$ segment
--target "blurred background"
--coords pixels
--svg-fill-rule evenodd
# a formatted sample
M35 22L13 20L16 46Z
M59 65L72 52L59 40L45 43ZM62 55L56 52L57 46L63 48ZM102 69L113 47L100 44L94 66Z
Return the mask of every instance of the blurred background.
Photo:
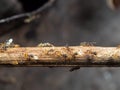
M15 43L19 44L22 46L35 46L41 42L48 42L53 44L56 46L74 45L78 45L82 42L96 42L97 45L104 46L116 46L120 44L120 10L111 10L108 6L105 0L57 0L50 9L46 11L41 15L39 19L33 20L32 22L25 24L20 24L17 22L10 22L6 24L0 24L0 42L3 42L13 37ZM30 67L13 67L15 68L0 67L0 89L3 90L81 90L119 90L120 86L120 68L112 68L107 67L99 68L93 67L95 68L82 68L73 72L69 72L69 68L52 68ZM33 11L41 7L50 0L0 0L0 19L9 17L14 15Z

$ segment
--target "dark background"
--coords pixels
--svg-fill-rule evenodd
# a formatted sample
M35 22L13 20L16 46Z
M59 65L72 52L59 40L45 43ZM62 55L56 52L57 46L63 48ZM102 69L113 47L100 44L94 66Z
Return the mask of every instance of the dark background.
M14 43L20 44L22 46L35 46L41 42L47 42L51 43L55 45L63 46L67 44L68 45L79 45L81 41L82 42L95 42L98 44L96 45L105 46L116 46L120 44L120 10L116 10L116 11L110 9L107 4L105 0L56 0L56 3L46 12L40 18L28 24L22 25L18 27L14 27L14 24L12 29L7 26L0 26L1 33L4 30L9 30L10 32L0 36L0 41L3 42L9 39L9 38L13 38L14 39ZM69 68L52 68L30 67L29 68L23 67L15 68L0 67L0 89L3 90L81 90L119 90L120 86L120 68L112 68L107 67L99 68L93 67L95 68L82 68L79 70L73 72L69 72ZM49 0L0 0L0 18L5 18L14 15L22 13L29 12L33 11L40 7L48 1Z

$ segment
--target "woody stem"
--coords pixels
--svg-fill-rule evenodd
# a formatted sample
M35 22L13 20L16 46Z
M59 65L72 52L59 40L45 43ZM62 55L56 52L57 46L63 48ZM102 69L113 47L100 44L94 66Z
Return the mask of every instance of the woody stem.
M86 46L79 46L61 47L56 47L52 46L54 47L24 47L12 48L8 48L5 50L0 49L0 66L32 66L49 67L71 67L78 66L82 67L105 66L120 66L120 49L116 47L104 47Z

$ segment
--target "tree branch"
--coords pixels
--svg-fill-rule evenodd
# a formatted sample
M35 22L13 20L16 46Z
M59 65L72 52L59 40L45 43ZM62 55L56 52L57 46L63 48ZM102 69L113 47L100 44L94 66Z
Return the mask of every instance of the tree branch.
M42 13L45 9L46 10L52 6L55 1L56 0L49 0L48 2L41 7L34 11L22 14L15 15L10 17L6 18L0 20L0 24L7 23L18 20L23 20L24 22L25 19L29 19L29 18L34 17L41 14L41 11ZM32 18L32 19L33 19L34 18Z
M34 20L41 18L41 15L51 8L55 2L57 0L47 0L49 1L44 4L44 5L40 7L36 10L31 12L20 14L5 18L1 19L0 20L0 28L2 28L0 31L0 36L1 36L14 30L18 30L16 28L20 27L24 25L26 25L26 23L29 23Z
M58 47L52 46L50 47L11 47L11 48L9 47L5 49L2 47L0 51L0 65L3 66L32 66L49 67L89 67L98 66L96 67L103 66L120 66L120 48L118 47L104 47L86 46L73 46L67 47L69 46L62 47Z

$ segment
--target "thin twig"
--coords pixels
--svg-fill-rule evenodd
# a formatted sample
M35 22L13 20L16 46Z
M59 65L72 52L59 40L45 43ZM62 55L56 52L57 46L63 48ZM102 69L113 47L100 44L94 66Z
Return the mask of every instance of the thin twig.
M18 30L16 29L27 24L28 23L29 23L37 19L41 18L41 15L51 8L54 4L56 0L48 0L48 2L47 2L42 6L37 9L37 10L30 12L16 15L6 18L0 19L0 28L1 28L0 32L0 36L1 36L10 32L14 30Z
M6 18L0 20L0 24L6 23L17 20L31 18L29 17L35 16L41 14L41 12L42 12L47 9L51 7L55 1L56 0L49 0L48 2L41 7L36 10L32 12L21 14L16 15Z
M7 49L1 48L0 53L0 65L3 66L32 66L49 67L89 67L98 66L96 67L103 66L120 66L120 48L118 47L104 47L86 46L80 46L62 47L58 47L53 46L49 47L17 47L5 48Z

